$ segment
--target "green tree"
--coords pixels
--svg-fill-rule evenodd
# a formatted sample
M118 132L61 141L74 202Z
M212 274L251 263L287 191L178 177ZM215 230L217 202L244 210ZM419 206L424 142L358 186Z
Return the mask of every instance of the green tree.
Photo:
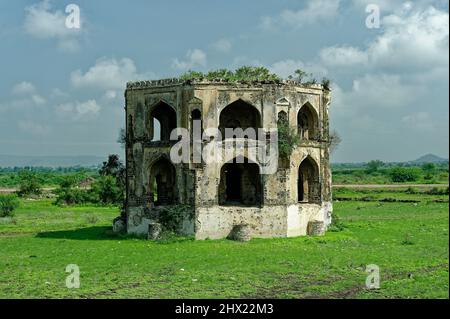
M38 174L29 170L23 170L19 172L19 195L21 196L34 195L38 195L42 193L42 184Z
M308 77L308 73L300 69L298 69L294 71L295 76L294 77L297 82L302 83L304 79L305 79L307 75Z
M432 163L424 163L421 167L422 170L424 174L424 179L429 180L433 179L434 176L436 172L436 165Z
M121 204L124 198L124 193L122 188L117 185L116 177L110 176L102 176L93 183L92 188L92 192L98 196L99 201L103 204Z
M417 180L418 176L417 170L413 168L398 167L394 167L390 172L389 174L392 181L393 182L401 183L402 182L412 182Z
M280 119L277 124L278 126L278 151L280 156L285 158L290 156L295 147L300 143L300 137L296 134L295 130L290 127L288 121L284 119Z
M367 173L373 173L377 171L378 171L378 169L382 167L385 164L380 160L370 160L366 165L366 169Z
M19 201L16 195L12 194L7 194L5 195L0 195L0 217L10 217L14 215L14 210L18 208L19 206Z

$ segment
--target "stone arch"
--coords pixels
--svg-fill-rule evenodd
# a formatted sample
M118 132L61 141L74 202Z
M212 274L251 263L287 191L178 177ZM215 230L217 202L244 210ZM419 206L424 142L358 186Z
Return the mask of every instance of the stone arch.
M153 160L150 165L149 188L151 196L150 201L154 203L156 207L157 206L174 204L176 198L175 194L176 184L176 174L175 167L166 155L162 155Z
M278 123L284 123L282 122L287 123L288 121L288 116L287 112L283 111L282 111L278 112L277 124Z
M163 141L170 141L170 134L177 126L177 116L176 111L171 105L161 100L151 106L148 113L149 117L148 124L150 136L152 141L160 140ZM154 130L156 126L157 130ZM158 125L154 124L158 123Z
M298 202L309 203L316 203L320 202L320 182L319 167L316 162L311 156L307 156L301 163L298 169L298 181L297 185L298 195Z
M260 172L260 168L258 164L244 157L238 157L222 165L220 172L219 195L219 205L235 205L258 206L262 205L262 181Z
M261 115L259 111L256 107L249 103L241 99L239 99L225 106L220 113L219 120L219 129L221 132L223 140L225 137L225 128L233 128L231 129L241 128L245 131L246 129L251 128L255 129L256 137L258 132L257 130L262 127Z
M300 109L297 115L297 122L298 134L301 140L319 140L319 118L317 113L313 106L307 101Z
M193 126L193 121L198 120L202 122L202 114L199 108L195 108L191 111L190 116L190 127L191 133L192 133L194 125ZM200 128L202 129L202 124Z

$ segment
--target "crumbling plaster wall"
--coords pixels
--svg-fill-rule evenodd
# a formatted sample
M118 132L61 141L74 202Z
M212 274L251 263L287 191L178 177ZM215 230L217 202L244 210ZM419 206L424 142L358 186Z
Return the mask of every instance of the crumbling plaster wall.
M328 148L323 142L309 142L294 150L287 168L279 168L275 174L261 176L263 183L263 193L262 207L227 207L218 205L218 196L220 177L220 170L224 162L207 164L203 163L196 166L179 164L175 165L177 182L178 202L195 204L195 222L184 221L187 230L195 231L197 239L212 238L222 238L229 234L234 224L247 223L252 225L253 235L257 237L272 237L305 235L309 220L317 220L330 223L331 205L331 177ZM323 139L327 140L329 97L322 90L271 85L259 87L209 84L208 85L186 86L179 85L130 91L126 91L127 117L127 128L131 125L134 140L127 150L129 172L128 185L128 194L141 200L134 203L130 202L128 210L128 231L132 233L145 233L148 229L149 218L148 203L142 205L142 200L149 196L149 168L153 160L161 154L169 154L170 146L156 148L148 146L148 140L153 134L153 126L150 120L150 109L161 100L173 107L177 113L177 126L189 128L191 111L198 108L201 112L203 128L218 127L221 110L233 102L240 99L253 105L260 113L264 129L274 129L277 125L278 114L281 110L286 112L291 127L297 128L297 115L300 109L308 101L319 116L319 129ZM319 166L323 202L319 204L297 204L297 188L298 168L301 162L307 156L313 158Z

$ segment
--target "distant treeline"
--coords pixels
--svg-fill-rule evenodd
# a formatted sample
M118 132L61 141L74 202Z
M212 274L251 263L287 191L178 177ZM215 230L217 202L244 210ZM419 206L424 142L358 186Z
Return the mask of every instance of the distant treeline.
M44 187L51 187L59 185L67 176L73 176L74 180L81 181L90 177L95 179L99 174L99 168L71 167L50 168L46 167L14 167L10 168L0 168L0 187L13 188L19 186L24 176L31 176L30 173L34 176L38 183Z
M25 170L28 171L40 173L52 173L50 172L59 173L67 173L90 172L96 172L100 169L100 165L96 166L86 167L79 166L67 167L30 167L0 167L0 173L17 173Z
M383 167L420 167L425 164L433 164L437 167L444 168L448 168L450 162L446 161L445 162L431 163L427 163L405 162L383 162ZM331 164L332 170L354 169L363 168L367 167L368 163L371 163L369 162L361 162L357 163L333 163Z
M449 166L448 162L416 164L418 163L384 163L378 160L374 160L366 163L332 164L333 184L376 184L399 183L416 183L433 184L448 183L449 171Z
M449 166L448 162L418 164L413 162L399 163L385 163L378 160L374 160L366 163L336 163L332 164L332 169L333 183L338 184L367 184L372 183L376 184L397 183L448 183L449 171ZM25 173L33 173L38 183L44 187L51 187L58 186L64 181L66 177L70 177L76 183L80 183L89 178L96 181L100 176L99 171L101 167L85 167L75 166L73 167L59 167L55 168L45 167L16 167L0 168L0 187L7 188L14 188L20 185L21 179L24 179Z

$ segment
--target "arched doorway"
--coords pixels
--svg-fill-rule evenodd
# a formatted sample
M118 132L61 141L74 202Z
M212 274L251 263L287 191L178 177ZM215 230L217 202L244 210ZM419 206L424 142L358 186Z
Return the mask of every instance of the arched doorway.
M259 111L252 105L240 99L232 103L227 106L221 111L219 121L219 128L221 132L223 140L225 137L225 128L232 128L230 129L242 128L244 131L249 128L253 128L255 131L255 140L257 137L257 129L262 127L261 124L261 117Z
M298 202L309 203L315 203L320 202L320 186L319 171L318 167L316 163L312 158L308 156L302 162L299 167L298 174Z
M238 163L234 160L223 165L221 169L219 189L219 205L238 205L257 206L261 205L262 199L262 184L259 166L255 163L247 161L243 163Z
M298 113L297 118L298 134L301 140L318 140L319 138L318 117L316 112L312 106L308 101L306 104L304 104Z
M169 160L163 157L158 160L151 166L150 173L150 191L153 197L151 200L157 206L174 204L175 200L176 179L175 168L173 164Z
M176 128L176 112L171 106L166 103L161 101L153 107L150 112L150 124L152 135L152 141L169 141L172 130Z

